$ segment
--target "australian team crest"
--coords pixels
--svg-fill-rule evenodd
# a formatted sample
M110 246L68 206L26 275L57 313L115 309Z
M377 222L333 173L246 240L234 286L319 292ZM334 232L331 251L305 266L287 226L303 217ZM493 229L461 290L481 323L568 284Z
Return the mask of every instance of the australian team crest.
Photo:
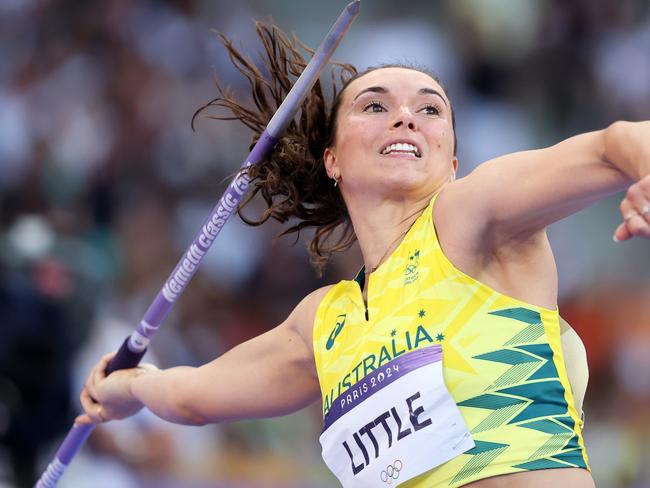
M414 282L418 279L419 275L419 266L420 252L418 248L415 251L409 254L407 263L404 272L404 285L410 284Z

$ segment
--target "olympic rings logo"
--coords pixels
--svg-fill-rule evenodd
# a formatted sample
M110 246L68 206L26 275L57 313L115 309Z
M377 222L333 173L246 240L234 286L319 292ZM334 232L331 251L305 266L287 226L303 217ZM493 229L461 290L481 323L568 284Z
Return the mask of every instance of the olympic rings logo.
M398 480L400 472L403 468L403 464L401 460L395 460L392 465L388 465L386 469L381 471L380 477L381 481L385 483L390 485L393 480Z

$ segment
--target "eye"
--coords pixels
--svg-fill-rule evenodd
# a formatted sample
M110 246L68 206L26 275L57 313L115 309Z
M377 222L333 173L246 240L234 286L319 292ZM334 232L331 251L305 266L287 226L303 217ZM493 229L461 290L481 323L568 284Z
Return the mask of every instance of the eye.
M386 108L380 101L374 100L368 103L364 106L363 111L366 112L378 113L386 111Z
M428 115L439 115L441 111L439 106L435 104L427 104L419 111L423 112Z

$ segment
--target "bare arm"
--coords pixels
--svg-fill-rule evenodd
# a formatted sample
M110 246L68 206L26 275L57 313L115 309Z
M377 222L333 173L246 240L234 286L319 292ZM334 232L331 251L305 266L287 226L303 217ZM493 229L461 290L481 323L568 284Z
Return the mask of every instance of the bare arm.
M118 371L105 378L103 371L111 355L106 356L92 371L81 395L81 401L86 413L77 419L77 423L99 422L131 415L145 406L162 418L177 423L196 425L242 419L275 416L298 410L318 399L320 393L311 344L311 333L315 312L324 292L318 290L307 297L296 307L287 320L275 328L234 348L220 357L198 368L182 367L159 370L149 367Z
M650 198L650 121L637 123L616 122L606 129L573 137L548 148L511 154L486 162L469 175L450 186L441 196L454 208L465 209L470 223L476 226L483 235L490 238L494 247L499 247L504 241L525 240L550 224L582 209L605 197L628 188L628 193L621 206L625 222L615 233L620 241L635 235L650 238L650 215L645 219L639 217Z

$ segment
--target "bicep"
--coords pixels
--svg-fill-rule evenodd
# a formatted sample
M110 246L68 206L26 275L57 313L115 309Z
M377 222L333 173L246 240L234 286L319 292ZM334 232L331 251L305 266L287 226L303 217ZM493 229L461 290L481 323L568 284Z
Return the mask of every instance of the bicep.
M580 210L601 199L625 188L630 179L605 158L605 131L597 131L573 137L548 148L509 154L484 163L469 175L458 182L455 194L460 198L464 195L473 195L463 208L484 223L486 231L498 230L498 238L510 239L519 236L532 235L550 224Z

